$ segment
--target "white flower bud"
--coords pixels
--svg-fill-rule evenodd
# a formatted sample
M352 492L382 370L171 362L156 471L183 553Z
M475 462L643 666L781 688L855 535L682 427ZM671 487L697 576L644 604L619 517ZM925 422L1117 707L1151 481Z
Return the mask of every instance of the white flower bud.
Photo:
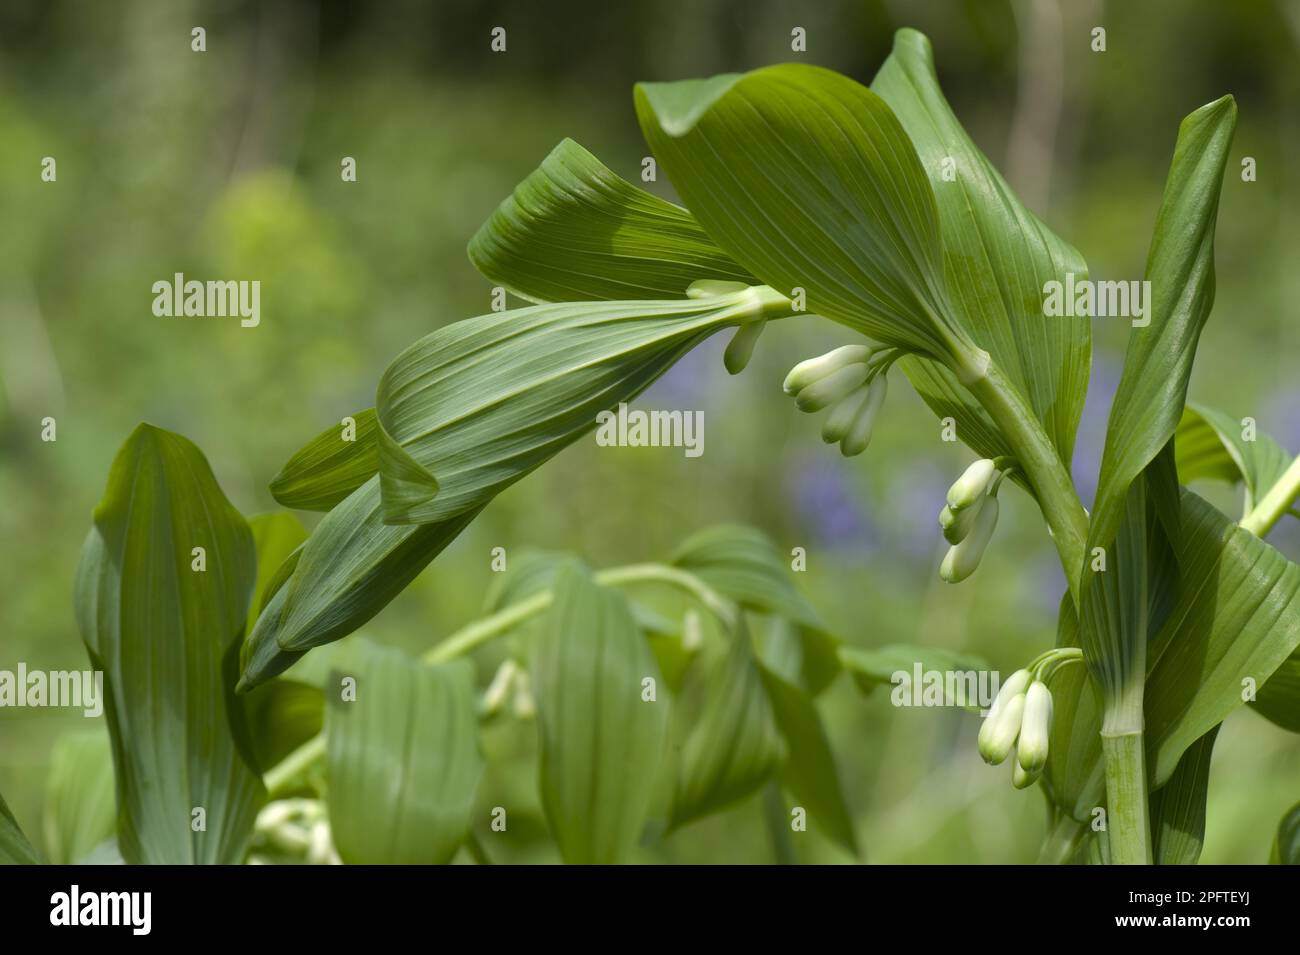
M1014 697L1025 693L1032 681L1032 673L1027 669L1022 668L1013 672L1011 676L1001 684L989 711L990 717L1000 710Z
M783 388L786 394L795 395L811 384L847 366L855 364L865 364L872 354L872 348L864 345L846 345L824 354L798 363L789 373L784 381Z
M1033 785L1037 780L1040 774L1038 771L1031 772L1024 769L1018 761L1013 761L1012 780L1013 786L1020 791Z
M814 412L823 409L849 395L865 383L870 372L865 364L855 363L840 369L808 385L799 391L795 398L798 408L804 412Z
M857 416L868 400L868 389L860 387L831 406L829 415L823 425L821 433L823 441L829 444L839 442L849 430Z
M841 453L846 457L852 457L865 451L871 439L875 424L887 393L887 379L884 373L879 373L868 386L866 398L863 405L857 412L848 430L841 441Z
M978 746L981 757L988 763L996 765L1004 761L1014 747L1019 733L1025 700L1024 693L1019 693L1009 697L1004 705L989 714L981 728L978 738Z
M711 297L734 294L744 291L750 287L747 283L734 281L703 279L693 282L687 289L686 293L688 298L697 300Z
M751 359L757 341L766 324L766 320L756 320L740 325L724 353L724 365L727 371L734 376L745 368Z
M945 540L952 544L957 544L967 537L973 527L976 516L982 508L982 504L978 501L975 505L955 511L945 506L940 513L939 522Z
M950 583L957 583L967 578L978 566L990 540L997 521L999 508L998 501L995 497L988 497L981 506L974 520L974 524L967 536L957 544L950 548L941 564L940 573L941 578Z
M975 503L985 494L996 473L993 461L989 459L980 459L969 466L959 479L952 485L947 494L947 504L953 511L958 511Z
M1047 763L1053 709L1052 695L1046 684L1040 681L1034 681L1027 690L1017 754L1019 764L1026 772L1038 774Z

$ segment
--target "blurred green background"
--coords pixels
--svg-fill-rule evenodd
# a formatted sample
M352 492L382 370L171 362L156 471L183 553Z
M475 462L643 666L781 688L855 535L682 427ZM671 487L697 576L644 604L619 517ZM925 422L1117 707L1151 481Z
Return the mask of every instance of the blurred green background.
M807 60L869 82L901 25L930 35L946 94L974 138L1036 212L1086 255L1094 278L1140 278L1180 117L1226 92L1236 95L1241 117L1218 220L1218 299L1197 360L1191 395L1237 416L1251 415L1293 452L1300 449L1300 182L1300 2L821 2L673 0L635 4L473 0L310 3L8 1L0 9L0 646L0 668L72 669L87 665L70 606L72 574L114 451L141 419L186 434L203 448L229 497L248 515L274 508L266 484L301 443L344 415L370 406L379 373L399 350L434 327L489 310L489 284L469 266L464 244L500 200L566 135L633 180L646 153L630 104L632 83L741 70L790 59L791 27L807 29ZM983 568L960 588L938 581L943 545L935 521L945 490L971 454L940 441L937 422L896 374L883 422L867 454L846 462L779 390L792 362L849 340L848 333L816 318L769 329L750 368L734 379L722 371L721 341L706 343L651 389L641 406L704 410L705 456L691 460L671 449L602 449L585 440L501 496L409 590L365 629L375 639L418 650L475 616L489 582L492 547L575 550L596 566L664 557L689 532L724 519L752 524L810 556L800 585L845 641L865 647L907 641L978 652L1006 672L1051 643L1063 580L1041 523L1023 493L1003 495L1005 515ZM1014 792L1004 771L983 766L973 744L978 721L956 710L894 709L883 692L864 700L843 677L822 703L868 860L879 862L1017 862L1034 860L1045 817L1040 794ZM1300 741L1245 710L1227 720L1214 755L1205 862L1264 862L1277 820L1300 796ZM50 748L60 733L87 725L76 711L0 709L0 788L28 833L38 837ZM261 327L243 330L235 320L155 318L150 285L179 271L192 278L261 279ZM672 836L662 858L678 861L769 861L758 799ZM1093 378L1074 468L1088 501L1128 326L1099 320ZM488 786L533 802L532 726L491 730ZM548 859L537 816L514 835L519 858ZM800 846L805 860L844 860L813 833ZM1273 539L1291 558L1300 558L1300 534L1289 520ZM359 182L340 181L341 157L356 156ZM491 27L507 28L507 52L489 52ZM207 53L190 52L191 27L207 29ZM1259 181L1242 183L1238 163L1254 156ZM57 183L40 181L43 156L57 158ZM1107 28L1107 52L1089 50L1092 27ZM39 440L43 417L57 418L58 442ZM1232 492L1204 489L1236 514Z

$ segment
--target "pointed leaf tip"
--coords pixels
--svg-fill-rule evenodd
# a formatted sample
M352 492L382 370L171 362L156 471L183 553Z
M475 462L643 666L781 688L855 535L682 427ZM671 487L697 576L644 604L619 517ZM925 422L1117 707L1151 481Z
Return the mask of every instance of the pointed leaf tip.
M677 138L689 133L701 117L741 78L743 74L722 74L708 78L683 80L671 82L637 83L634 94L652 109L666 135Z

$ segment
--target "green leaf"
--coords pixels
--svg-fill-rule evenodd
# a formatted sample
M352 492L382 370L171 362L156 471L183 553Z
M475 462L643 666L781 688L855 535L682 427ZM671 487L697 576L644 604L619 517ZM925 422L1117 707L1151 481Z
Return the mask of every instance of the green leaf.
M540 758L540 788L547 819L565 862L572 864L609 864L624 861L644 827L654 786L663 762L669 703L666 694L648 702L643 697L643 680L661 680L655 660L637 628L624 595L596 584L581 564L567 563L556 573L554 602L535 642L531 672L537 708Z
M240 692L245 692L287 669L309 649L337 640L357 630L388 604L478 515L476 510L437 524L395 527L384 524L378 476L374 477L323 517L303 547L288 581L278 589L262 612L243 649Z
M788 564L774 543L758 529L742 525L716 525L696 533L680 544L671 558L671 563L696 575L713 589L743 607L779 617L797 626L796 675L781 670L783 676L802 685L815 695L821 692L839 672L838 640L830 635L817 612L794 586Z
M1270 857L1270 864L1300 865L1300 804L1296 804L1280 821Z
M106 708L117 781L118 839L123 857L130 863L233 863L241 859L263 792L242 724L242 710L232 696L235 657L255 581L255 558L250 527L223 494L200 450L184 437L141 424L118 452L78 568L76 594L77 619L94 667L104 672ZM205 827L192 826L196 809L204 811Z
M1218 731L1217 725L1189 748L1183 755L1168 782L1150 796L1150 820L1152 832L1154 862L1160 865L1195 865L1199 858L1204 838L1208 782L1212 751Z
M58 738L51 753L49 774L46 783L43 827L46 849L52 864L66 865L80 862L103 842L114 835L116 827L116 798L110 737L101 727L91 730L66 733Z
M1145 695L1145 728L1148 773L1153 791L1168 782L1186 752L1241 704L1247 679L1262 687L1300 644L1300 568L1190 491L1183 490L1180 520L1182 556L1181 595L1148 647ZM1087 742L1100 731L1100 706L1090 705L1091 695L1081 689L1072 695L1066 682L1073 679L1073 667L1062 670L1052 686L1059 713L1073 711L1073 730L1064 738L1054 729L1049 758L1049 770L1058 804L1081 822L1102 801L1100 748Z
M568 558L563 552L526 549L510 554L505 571L494 575L484 599L483 614L489 615L551 588L557 571Z
M845 646L839 651L844 666L861 692L868 696L879 686L892 686L910 700L914 692L925 693L924 675L921 690L914 690L916 668L924 674L934 673L946 676L942 692L944 702L978 712L983 708L978 695L979 674L992 672L989 663L978 656L941 648L907 644L894 644L871 649ZM952 682L950 687L947 674L970 674Z
M706 684L708 693L703 714L686 741L671 809L671 828L677 828L697 818L716 812L758 790L776 771L788 756L773 705L753 655L748 629L741 620L725 657L719 660Z
M385 521L396 524L425 523L449 519L480 506L598 425L598 415L631 400L712 332L774 313L788 313L788 301L767 289L748 289L694 300L557 304L484 315L447 325L415 343L395 359L381 378L377 399L380 426L380 472Z
M259 687L244 698L245 713L258 765L265 771L279 763L296 749L319 734L324 724L324 695L319 687L292 679L276 678Z
M929 40L914 29L897 32L892 52L870 86L890 107L910 139L933 190L937 206L947 289L962 326L1027 399L1067 466L1087 391L1091 355L1089 318L1049 317L1044 314L1044 290L1048 281L1064 282L1070 272L1080 281L1088 275L1084 259L1025 208L963 128L944 97L937 79ZM908 358L902 367L920 394L940 417L955 416L959 436L983 457L1011 454L992 421L945 367L927 359Z
M684 298L687 288L697 280L737 281L749 286L758 283L715 245L686 210L631 185L608 169L574 140L566 139L525 179L482 226L469 245L469 257L478 270L491 281L532 302Z
M271 483L270 489L277 502L289 508L327 512L362 486L378 471L378 450L375 438L378 426L375 409L371 408L353 414L324 430L290 458Z
M1220 189L1236 119L1236 106L1231 97L1224 97L1193 112L1182 121L1144 275L1151 284L1150 325L1131 330L1124 368L1115 398L1104 450L1093 520L1095 540L1104 544L1115 537L1128 488L1173 436L1183 412L1192 363L1202 328L1212 308L1214 293L1213 244Z
M1275 724L1292 732L1300 733L1300 651L1294 651L1257 690L1256 697L1251 703L1257 712Z
M1146 699L1146 715L1149 767L1156 786L1168 779L1185 750L1242 704L1244 680L1251 678L1261 687L1300 644L1300 568L1268 544L1236 525L1192 492L1182 492L1183 596L1150 646Z
M0 865L22 865L41 864L43 860L27 839L18 825L16 820L4 799L0 795Z
M1057 668L1048 683L1054 699L1054 712L1073 715L1070 719L1057 718L1052 723L1047 767L1044 772L1045 784L1055 803L1074 819L1086 823L1092 821L1091 811L1105 802L1102 747L1100 735L1101 709L1094 685L1084 666L1073 665ZM1056 648L1079 647L1078 618L1067 592L1062 598L1059 614Z
M839 74L813 66L785 64L748 73L666 84L637 84L636 108L645 137L689 209L714 241L762 281L789 296L796 287L806 289L808 310L850 326L883 343L916 350L973 373L983 372L977 350L957 322L945 285L936 199L912 143L889 106L871 90Z
M296 563L295 554L309 536L298 518L289 512L278 511L253 516L249 522L254 542L257 566L257 574L245 630L251 632L263 606L286 580Z
M327 721L327 768L331 830L341 859L352 864L441 864L450 860L468 834L474 797L484 766L479 749L473 666L466 661L427 667L394 648L371 646L359 659L355 672L355 700L347 701L337 692L330 694Z
M785 741L788 757L777 773L782 785L793 794L806 811L812 824L849 852L856 855L858 848L851 814L843 794L833 754L819 714L809 694L765 667L760 667L763 682L771 703L776 722Z
M1171 440L1181 417L1196 347L1214 298L1213 243L1220 189L1236 119L1236 107L1229 96L1194 111L1182 123L1145 271L1151 288L1149 326L1132 328L1123 371L1111 411L1088 542L1088 555L1102 548L1108 556L1105 573L1092 572L1090 559L1082 577L1080 636L1089 667L1106 696L1109 720L1140 721L1142 714L1129 712L1140 695L1148 630L1160 624L1157 602L1171 571L1170 540L1181 554L1186 546L1177 540L1177 485ZM1118 717L1113 707L1123 698L1125 715Z
M1176 432L1176 449L1179 479L1185 484L1198 479L1210 479L1235 484L1242 481L1245 486L1244 514L1249 513L1254 506L1283 475L1290 464L1291 456L1268 434L1254 434L1251 441L1243 438L1243 425L1240 421L1222 412L1197 403L1188 403Z

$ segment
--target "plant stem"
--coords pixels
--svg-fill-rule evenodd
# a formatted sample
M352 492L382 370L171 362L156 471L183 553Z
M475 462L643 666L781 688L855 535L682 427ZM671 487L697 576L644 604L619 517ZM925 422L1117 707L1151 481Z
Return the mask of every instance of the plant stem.
M771 781L764 789L762 800L763 816L771 840L776 861L778 865L797 865L799 861L789 827L789 819L779 785Z
M544 612L553 603L553 592L547 589L508 606L497 612L463 627L425 653L421 660L427 664L442 663L466 654L521 623ZM689 593L728 626L733 623L735 614L728 602L696 575L672 566L656 563L643 563L605 569L592 575L597 582L608 587L639 583L662 583L675 586ZM264 773L264 782L271 800L290 792L296 778L324 756L327 739L323 730Z
M292 782L324 755L326 741L323 731L293 751L280 762L266 771L263 778L268 800L273 800L290 791Z
M431 664L445 662L469 652L503 632L548 609L554 597L549 589L537 593L457 631L423 655L423 662ZM726 624L732 623L733 614L726 601L696 575L671 566L655 563L644 563L606 569L594 573L596 583L608 586L653 582L670 584L688 592Z
M1046 837L1040 851L1037 864L1044 865L1063 865L1071 860L1088 831L1086 825L1077 821L1066 814L1061 813L1060 817Z
M1144 737L1141 729L1117 734L1102 733L1102 744L1105 766L1107 801L1107 828L1112 864L1152 864Z
M1241 526L1262 539L1288 510L1300 495L1300 456L1297 456L1287 470L1252 509L1241 522Z
M1078 497L1067 469L1036 416L1017 389L995 365L990 364L984 374L969 381L967 386L998 426L1010 445L1022 472L1034 491L1058 551L1072 597L1078 607L1089 521Z

